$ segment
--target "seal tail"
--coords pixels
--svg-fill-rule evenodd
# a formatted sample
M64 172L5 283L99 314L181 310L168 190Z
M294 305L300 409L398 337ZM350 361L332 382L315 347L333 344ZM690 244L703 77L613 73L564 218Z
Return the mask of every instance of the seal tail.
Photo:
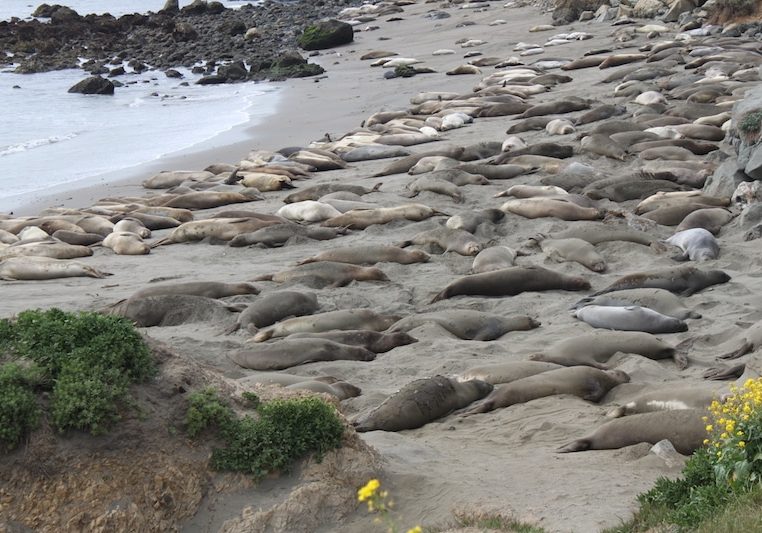
M112 273L108 272L101 271L91 267L86 267L85 271L89 274L89 277L98 278L104 278L113 275Z
M232 172L228 178L223 182L228 185L232 185L238 183L243 177L244 176L239 176L240 167L236 167Z
M234 333L239 330L241 326L239 322L236 322L236 323L226 329L221 333L225 335L230 335Z
M383 182L378 182L373 186L369 192L378 192L383 184Z
M310 258L303 259L294 263L298 266L306 264L313 263L318 261L317 259L313 257L308 257Z
M576 310L589 304L595 299L592 297L585 297L573 304L568 308L571 310Z
M265 274L252 279L251 281L272 281L274 276L274 274Z
M575 452L586 451L591 449L591 443L589 439L583 438L584 439L579 439L563 446L557 449L555 453L568 453Z
M449 295L447 289L445 289L436 295L430 302L430 303L434 303L449 298Z
M172 241L168 238L170 237L166 237L161 239L150 244L149 247L152 249L163 245L170 244Z
M608 418L617 418L625 416L625 412L626 410L624 406L620 406L613 409L606 414L607 419Z
M753 347L748 341L744 341L738 349L726 353L718 356L719 359L736 359L750 352Z
M259 332L253 337L253 341L256 342L263 342L268 340L272 338L273 334L273 330L271 329L267 329Z
M704 379L717 381L720 380L737 379L742 375L745 369L745 363L740 364L729 367L712 367L706 370L703 374Z
M436 209L432 209L433 213L432 217L433 216L445 216L450 217L451 215L447 213L440 211Z

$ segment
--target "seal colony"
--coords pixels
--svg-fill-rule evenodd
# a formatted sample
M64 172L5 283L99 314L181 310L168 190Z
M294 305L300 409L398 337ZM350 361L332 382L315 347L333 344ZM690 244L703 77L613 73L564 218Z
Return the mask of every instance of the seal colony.
M133 318L151 335L254 388L270 381L286 386L308 381L310 388L341 398L341 409L388 462L385 470L406 523L431 520L421 509L444 515L455 505L482 503L537 516L548 530L593 530L616 523L635 507L635 498L667 468L638 446L625 453L607 451L561 455L556 452L617 448L668 437L685 454L699 443L693 411L712 394L685 397L684 388L659 388L666 383L697 384L719 354L742 361L759 347L759 310L758 251L744 239L739 206L730 202L732 188L704 185L732 150L725 137L731 106L759 81L755 66L762 65L758 42L670 30L654 38L631 30L613 38L611 23L590 23L577 39L528 30L538 18L532 8L448 6L435 31L426 3L405 5L403 21L381 21L377 33L358 31L355 44L323 59L340 63L320 87L335 88L330 77L366 83L368 100L390 94L344 129L317 141L295 137L283 146L255 146L245 160L212 165L205 172L147 175L144 194L105 197L92 205L52 208L30 217L0 217L0 269L5 316L34 306L99 309ZM500 63L478 66L481 73L449 75L463 60L409 39L423 23L445 49L463 37L488 40L477 48ZM387 37L383 49L412 55L437 72L390 79L359 57L377 48L376 35ZM542 64L507 43L518 40L552 42L569 62ZM733 71L732 55L697 64L692 53L697 47L732 45L747 51ZM516 22L504 38L489 30L487 24L500 16ZM337 531L358 531L367 518L360 513L335 526ZM718 96L698 104L689 97L710 85ZM574 492L581 478L592 492L583 498ZM611 422L606 414L618 408L627 416ZM658 58L665 42L677 57ZM347 386L329 388L325 375ZM678 406L682 414L651 412ZM337 117L353 104L338 102ZM680 233L705 224L705 232Z

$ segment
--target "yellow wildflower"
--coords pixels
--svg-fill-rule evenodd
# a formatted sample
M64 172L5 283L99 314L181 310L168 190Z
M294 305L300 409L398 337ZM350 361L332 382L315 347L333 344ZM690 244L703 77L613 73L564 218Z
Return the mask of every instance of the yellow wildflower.
M704 445L710 444L708 443L710 442L709 439L704 439L703 442Z
M739 441L738 446L740 448L744 448L746 444L745 441Z
M358 498L360 502L365 501L369 499L373 496L380 486L380 482L376 479L371 479L367 484L358 490Z
M710 424L711 425L707 425L705 429L706 429L707 432L711 432L713 430L713 426Z
M415 527L408 530L407 533L422 533L422 528L419 526L415 526Z

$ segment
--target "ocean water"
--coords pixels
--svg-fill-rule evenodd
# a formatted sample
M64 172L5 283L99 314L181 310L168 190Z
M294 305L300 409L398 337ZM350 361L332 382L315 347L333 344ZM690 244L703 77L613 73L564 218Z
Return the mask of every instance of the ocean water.
M92 183L105 176L133 167L139 174L140 166L182 151L206 149L220 145L220 139L230 142L245 140L244 128L263 120L274 112L279 96L274 87L265 83L248 83L202 86L195 85L196 76L183 69L178 69L186 75L183 80L169 79L159 70L117 77L126 86L116 88L114 96L68 94L68 88L89 75L80 69L25 75L0 70L0 100L3 110L0 131L0 212L10 211L51 190L72 189ZM123 1L71 0L66 3L81 13L107 11L113 14L160 9L165 0L137 0ZM0 19L7 15L10 5L18 8L10 14L21 17L34 10L37 4L14 0L0 0ZM188 87L180 84L188 80ZM224 2L231 5L242 2Z
M146 13L150 11L156 12L162 8L166 0L52 0L31 2L27 0L0 0L0 20L8 20L12 17L27 18L40 4L45 3L52 5L57 4L69 6L81 15L92 13L101 14L107 12L117 17L129 13ZM236 8L249 3L256 3L256 0L220 0L227 7ZM179 0L180 7L190 4L193 0Z

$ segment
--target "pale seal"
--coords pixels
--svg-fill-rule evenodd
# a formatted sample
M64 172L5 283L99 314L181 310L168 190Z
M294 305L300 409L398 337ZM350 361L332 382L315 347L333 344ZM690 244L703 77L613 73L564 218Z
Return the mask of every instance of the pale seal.
M13 257L0 260L0 279L12 281L17 280L41 280L71 277L84 277L103 278L113 274L98 270L88 265L75 261L61 260L43 257Z
M573 312L575 317L596 328L625 331L640 331L657 334L662 333L671 333L687 331L688 327L686 323L681 320L667 316L645 307L637 306L615 307L607 306L587 305Z
M376 267L365 267L331 261L322 261L298 266L292 269L272 274L258 276L252 281L273 281L277 283L301 283L313 288L342 287L353 281L390 281L385 273Z
M322 339L287 339L268 344L260 344L255 348L243 349L231 353L227 356L240 367L255 370L281 370L309 362L320 361L352 360L359 361L371 361L375 359L376 354L362 347L345 345Z
M395 246L373 245L334 248L320 253L316 255L299 261L298 265L324 261L328 261L364 265L373 265L379 262L392 262L402 264L420 263L429 261L430 256L421 250L407 250Z
M515 259L518 255L516 251L506 246L493 246L482 250L476 256L472 264L471 273L475 274L489 272L511 267L515 265Z
M509 361L509 362L473 367L459 374L458 379L465 380L478 379L494 385L505 383L509 383L520 379L556 369L561 368L561 365L551 363L535 361Z
M276 337L285 337L294 333L315 333L333 330L351 330L366 329L374 331L384 331L401 318L393 315L380 315L371 310L358 308L332 311L301 317L292 318L278 322L271 327L260 331L252 338L256 342L263 342Z
M701 314L685 307L680 299L672 293L664 289L652 288L643 288L639 289L627 289L592 297L583 298L572 307L576 309L586 305L611 306L623 307L637 305L650 308L662 314L682 320L689 318L701 318Z
M613 418L650 412L673 410L698 409L707 409L714 400L721 401L722 395L717 386L699 386L695 385L685 386L678 383L668 385L639 394L631 400L607 413L608 417Z
M445 226L419 233L398 245L403 248L412 245L433 245L444 252L454 252L464 256L473 256L479 253L483 248L483 244L476 241L474 235L466 231L458 229L453 229Z
M678 232L666 240L666 242L680 248L683 252L672 258L681 261L690 260L698 262L715 259L719 256L719 244L715 237L708 230L701 228L694 228Z

